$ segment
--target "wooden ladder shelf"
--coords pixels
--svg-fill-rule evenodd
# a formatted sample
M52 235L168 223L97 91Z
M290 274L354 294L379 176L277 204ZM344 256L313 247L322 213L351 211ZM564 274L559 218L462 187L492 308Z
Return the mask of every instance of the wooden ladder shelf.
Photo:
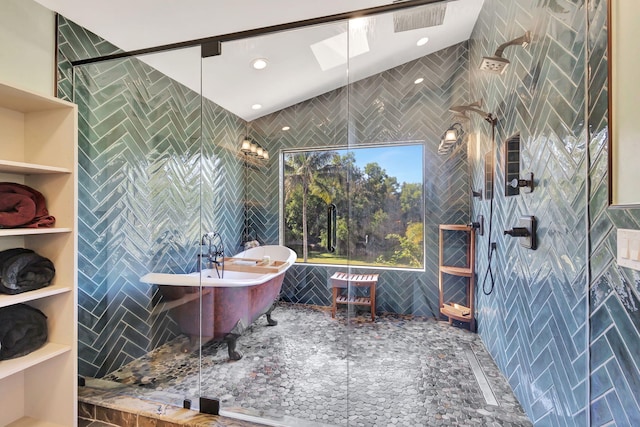
M439 300L440 314L448 318L450 324L455 320L468 323L470 331L475 331L475 317L474 313L475 289L475 231L470 225L442 224L439 227ZM444 237L446 231L463 232L467 233L466 266L452 266L444 265ZM466 305L444 301L444 289L445 275L449 275L467 278L466 293L467 298Z

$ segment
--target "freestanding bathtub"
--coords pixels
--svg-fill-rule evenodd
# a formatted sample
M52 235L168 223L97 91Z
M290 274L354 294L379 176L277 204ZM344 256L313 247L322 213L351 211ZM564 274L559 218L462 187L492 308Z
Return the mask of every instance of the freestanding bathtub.
M268 245L249 249L236 255L231 259L226 259L223 277L219 279L216 270L210 269L188 274L148 273L139 280L144 283L157 284L166 301L165 306L173 309L182 332L189 336L191 349L200 342L204 343L210 340L223 340L227 342L229 358L233 360L240 360L243 354L236 349L236 339L260 316L266 314L268 325L274 326L278 323L270 317L273 306L279 295L286 270L296 261L297 254L286 246ZM265 256L269 258L272 264L277 264L280 268L259 268ZM232 264L237 265L237 269L247 271L234 271ZM200 303L199 292L201 292L202 310L200 312ZM249 260L260 260L257 264Z

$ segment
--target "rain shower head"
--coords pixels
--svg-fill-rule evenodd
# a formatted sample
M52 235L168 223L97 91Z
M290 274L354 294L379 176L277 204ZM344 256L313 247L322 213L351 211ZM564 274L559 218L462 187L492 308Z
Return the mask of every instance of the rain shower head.
M503 57L504 49L509 46L516 45L520 45L526 48L531 41L531 32L527 31L524 35L515 39L502 44L498 48L493 56L489 57L484 57L480 65L480 70L484 70L498 74L503 74L510 62L510 61Z
M393 13L394 31L395 33L420 29L438 26L443 24L447 8L447 3L442 4L434 4L422 7L418 9L410 9ZM407 0L394 0L393 3L401 3Z

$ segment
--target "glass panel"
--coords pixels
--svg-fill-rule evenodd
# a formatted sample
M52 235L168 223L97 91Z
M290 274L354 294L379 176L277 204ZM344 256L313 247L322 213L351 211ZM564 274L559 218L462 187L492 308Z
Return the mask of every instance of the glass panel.
M209 186L201 188L201 106L199 82L200 63L199 48L101 62L74 67L74 99L79 109L79 375L125 384L124 393L183 406L181 401L197 396L197 381L188 382L188 373L197 374L200 354L193 352L200 330L186 331L180 320L187 308L198 327L199 316L199 275L193 276L200 247L202 199L208 199ZM162 66L179 62L193 84L181 84L170 77L173 71ZM177 377L170 363L180 360L183 376ZM195 337L191 343L187 332Z
M220 232L225 248L224 281L213 286L212 319L202 316L203 327L213 327L213 340L207 341L203 335L201 389L202 396L221 398L222 413L233 417L252 416L290 425L312 420L333 424L347 424L345 332L331 321L327 300L330 270L293 264L298 256L285 245L282 209L285 193L283 152L290 150L312 150L318 147L345 147L347 143L346 122L346 99L347 25L342 22L266 35L222 44L222 55L203 59L203 149L215 153L215 162L203 168L203 187L213 187L215 196L203 209L203 228ZM313 206L325 218L315 225L326 227L328 201ZM235 344L236 353L228 354L229 344ZM294 77L285 72L296 70ZM203 304L203 316L208 311Z
M356 423L373 426L438 424L438 414L447 416L447 410L438 407L438 392L445 396L450 386L433 373L452 371L466 362L466 353L453 354L446 349L447 333L436 320L440 318L439 297L439 224L466 224L470 214L469 176L466 143L456 143L439 155L439 147L444 133L454 121L448 109L461 99L467 100L469 80L467 46L463 37L447 45L442 36L444 16L452 2L400 10L350 21L350 39L362 38L367 41L370 54L349 55L349 151L356 156L363 146L378 145L386 148L386 154L379 164L390 176L396 170L418 177L406 181L418 184L413 195L412 211L419 220L403 224L395 218L396 230L385 233L375 216L379 213L392 217L393 211L389 206L379 210L372 207L387 196L383 186L377 186L363 198L356 173L350 176L349 212L352 226L348 227L349 240L355 247L362 239L355 217L362 216L361 197L366 200L365 216L371 219L378 237L396 241L392 256L386 255L384 269L361 265L356 254L349 254L351 280L348 285L349 304L346 310L346 327L348 335L348 395L349 419ZM466 277L447 279L444 301L466 304ZM451 239L445 255L462 264L466 261L466 233ZM402 270L394 267L420 260L416 266L425 270ZM396 209L401 213L410 208L403 205L405 195L398 193ZM459 379L453 374L448 379L457 389ZM383 64L371 58L379 54L386 58ZM406 147L420 147L420 151L408 153ZM459 411L464 406L457 401ZM405 251L413 256L403 257Z

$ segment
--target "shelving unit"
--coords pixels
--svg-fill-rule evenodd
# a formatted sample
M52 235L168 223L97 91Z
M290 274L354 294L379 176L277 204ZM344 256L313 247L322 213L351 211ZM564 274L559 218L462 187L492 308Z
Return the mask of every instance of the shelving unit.
M468 323L470 331L475 331L475 317L474 313L475 289L475 231L472 227L467 225L447 224L441 224L439 227L439 301L440 313L448 318L450 324L455 320ZM466 266L452 266L444 265L444 252L445 232L465 232L467 236ZM446 275L448 275L467 278L466 291L466 305L444 301L444 287Z
M29 248L50 259L56 268L56 274L51 285L41 289L13 295L0 294L0 307L23 303L39 309L47 316L48 330L48 342L42 347L25 356L0 362L0 425L14 427L53 426L75 426L77 422L77 293L77 106L58 99L37 94L0 83L0 182L14 182L34 188L45 196L49 213L56 218L55 228L24 228L0 229L0 250L18 247Z

